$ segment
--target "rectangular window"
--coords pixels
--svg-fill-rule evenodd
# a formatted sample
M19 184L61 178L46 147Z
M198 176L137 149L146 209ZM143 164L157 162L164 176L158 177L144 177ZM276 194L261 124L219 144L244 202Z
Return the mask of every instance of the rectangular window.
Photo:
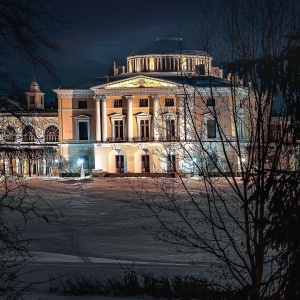
M215 106L215 99L213 98L208 98L207 101L207 106Z
M35 104L35 97L34 96L30 96L29 98L30 102L30 106L34 106Z
M273 142L278 142L280 140L281 136L281 125L277 124L272 124L270 127L270 141Z
M148 99L139 99L139 106L142 107L148 107Z
M211 119L210 119L208 120L207 121L207 137L210 138L216 138L216 121Z
M79 140L88 140L88 122L83 121L85 122L78 122L79 138Z
M174 99L172 98L166 98L165 101L165 106L168 107L174 107Z
M140 123L140 136L142 140L148 140L149 138L149 120L141 120Z
M121 120L116 120L115 123L115 139L118 140L123 140L123 121Z
M114 107L122 107L123 106L122 99L115 99L114 102Z
M166 139L169 140L173 140L175 136L175 120L166 120Z
M168 155L167 160L167 172L174 172L176 170L176 166L175 155Z
M78 109L87 109L87 101L78 101Z
M116 155L116 173L124 173L124 156L122 155Z
M141 168L141 172L145 172L149 173L150 171L150 162L149 155L142 155L142 159L141 164L142 162Z

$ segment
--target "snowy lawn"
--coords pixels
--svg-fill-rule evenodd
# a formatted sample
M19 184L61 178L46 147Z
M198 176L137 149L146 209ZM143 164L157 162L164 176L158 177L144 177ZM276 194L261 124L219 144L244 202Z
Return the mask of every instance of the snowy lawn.
M149 211L135 208L140 201L128 181L137 179L115 178L99 178L83 180L57 179L42 179L32 178L27 180L30 196L34 201L37 195L41 195L43 199L38 201L38 209L45 217L42 222L35 220L28 224L26 237L34 240L29 244L29 248L35 255L35 260L26 267L26 271L34 271L25 277L37 281L46 281L50 278L67 274L79 274L104 278L115 276L122 276L124 272L124 267L129 266L141 267L144 271L160 275L166 274L179 275L198 274L199 269L189 264L192 258L188 255L177 253L168 245L153 239L152 235L146 232L143 227L147 228L156 225L156 221L150 217ZM209 259L204 255L196 258L203 270L207 268ZM57 299L49 297L35 295L27 299ZM151 179L145 179L145 183L151 189ZM39 286L42 290L47 288L50 284L46 283ZM105 299L95 297L90 299ZM85 298L75 297L80 300Z

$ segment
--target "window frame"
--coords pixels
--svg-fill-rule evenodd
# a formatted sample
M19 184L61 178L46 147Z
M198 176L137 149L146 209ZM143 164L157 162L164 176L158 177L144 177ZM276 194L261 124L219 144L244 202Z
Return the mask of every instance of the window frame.
M122 108L123 106L123 99L114 99L114 108Z
M206 135L208 139L213 139L217 138L217 124L216 120L215 120L212 118L207 118L206 123ZM212 125L209 125L209 123L210 123L213 122L213 129L212 128ZM214 133L212 136L211 131L212 129Z
M139 107L149 107L149 99L147 98L140 98L139 101Z
M165 107L174 107L175 106L175 102L174 98L165 98Z
M87 100L78 100L78 109L87 109L88 107Z
M91 121L91 117L86 115L82 115L75 117L76 121L76 138L77 142L90 142L91 138ZM87 124L87 135L88 139L80 139L79 132L79 123L83 123L86 122Z

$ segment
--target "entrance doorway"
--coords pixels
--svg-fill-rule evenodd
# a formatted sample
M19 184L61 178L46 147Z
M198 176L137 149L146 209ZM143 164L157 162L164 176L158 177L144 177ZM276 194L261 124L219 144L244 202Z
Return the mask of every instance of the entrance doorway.
M141 166L141 170L142 174L144 172L149 173L150 171L150 159L149 155L142 155Z
M116 173L124 173L124 156L122 155L116 155Z

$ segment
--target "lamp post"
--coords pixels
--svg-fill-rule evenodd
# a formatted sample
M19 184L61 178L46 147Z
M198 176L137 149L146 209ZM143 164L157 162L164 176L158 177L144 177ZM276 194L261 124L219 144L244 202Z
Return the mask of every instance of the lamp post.
M81 166L81 174L80 178L83 179L81 178L85 178L85 174L83 166L84 160L80 158L80 159L77 160L77 165L80 166Z

